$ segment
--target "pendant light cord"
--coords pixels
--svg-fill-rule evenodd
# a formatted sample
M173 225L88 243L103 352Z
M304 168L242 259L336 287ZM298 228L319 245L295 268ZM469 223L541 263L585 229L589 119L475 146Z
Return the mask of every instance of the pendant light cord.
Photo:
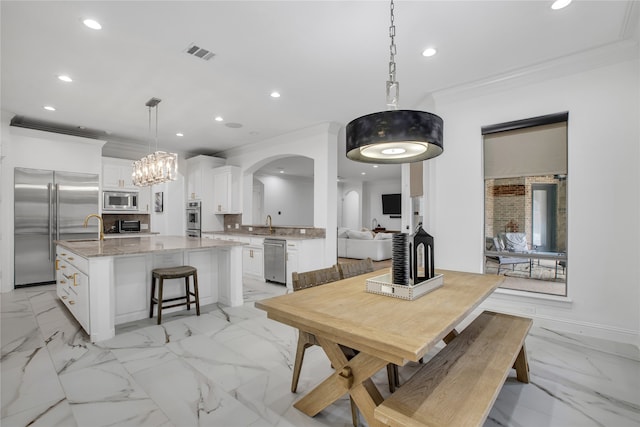
M396 69L395 56L397 52L395 41L396 30L394 20L394 1L390 0L390 19L389 36L391 41L389 50L390 54L389 65L389 79L386 83L386 98L388 110L397 110L399 101L399 82L396 81Z
M157 104L156 103L155 110L156 115L155 132L155 137L156 149L156 153L158 150L158 113L159 109Z
M151 106L148 106L148 154L151 154L151 141L152 137L151 132Z
M391 0L390 7L390 19L389 36L391 41L390 48L389 73L389 78L390 82L395 82L396 74L396 69L395 56L397 52L396 48L395 39L394 9L394 4L393 0Z

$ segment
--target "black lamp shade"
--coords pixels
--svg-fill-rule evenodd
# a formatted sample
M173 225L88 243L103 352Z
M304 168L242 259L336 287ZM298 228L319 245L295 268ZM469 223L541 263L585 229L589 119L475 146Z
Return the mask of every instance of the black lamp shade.
M421 161L438 156L443 152L443 121L441 117L431 113L413 110L390 110L366 115L353 120L346 126L346 154L349 159L367 163L388 163L395 164ZM387 153L380 153L384 149Z

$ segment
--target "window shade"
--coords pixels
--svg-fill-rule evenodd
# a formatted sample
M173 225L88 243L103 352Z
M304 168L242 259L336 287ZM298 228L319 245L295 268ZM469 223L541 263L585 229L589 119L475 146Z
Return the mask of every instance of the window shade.
M484 135L483 145L484 155L484 173L485 179L562 174L567 174L567 122L562 122Z

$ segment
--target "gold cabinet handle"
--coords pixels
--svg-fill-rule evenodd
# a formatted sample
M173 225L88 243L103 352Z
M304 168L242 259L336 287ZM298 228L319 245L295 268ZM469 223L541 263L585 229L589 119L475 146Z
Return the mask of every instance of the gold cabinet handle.
M61 296L62 299L65 300L67 299L67 296Z
M59 261L57 258L55 261L55 269L57 272L60 268L59 265Z
M78 286L77 281L77 277L78 273L74 273L73 276L73 286Z
M71 261L75 259L72 257L68 257L68 261L69 260Z
M68 254L64 253L61 253L62 256L66 256Z
M69 304L72 305L76 304L75 303L75 301L73 300L69 300Z
M62 269L66 269L66 266L65 265L61 265L60 268Z
M65 284L68 283L64 280L61 280L60 283L61 284Z

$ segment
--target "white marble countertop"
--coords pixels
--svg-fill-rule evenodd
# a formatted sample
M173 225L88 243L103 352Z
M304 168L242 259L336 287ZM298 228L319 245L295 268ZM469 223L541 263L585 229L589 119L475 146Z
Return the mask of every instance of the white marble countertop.
M201 249L229 246L238 246L243 244L237 242L218 240L194 238L179 236L166 236L152 235L150 236L109 239L101 241L97 240L71 240L67 241L61 240L56 241L57 244L73 252L78 255L86 258L131 255L136 254L165 252L169 251Z
M204 231L200 234L213 235L221 235L233 237L233 236L242 237L253 237L274 239L287 240L301 240L320 239L324 239L324 236L321 237L308 235L286 235L266 234L246 232L227 232L222 230L220 231Z
M139 237L143 237L155 235L159 235L159 233L157 232L152 232L143 231L139 232L135 232L117 233L105 233L104 236L105 239L124 238Z

